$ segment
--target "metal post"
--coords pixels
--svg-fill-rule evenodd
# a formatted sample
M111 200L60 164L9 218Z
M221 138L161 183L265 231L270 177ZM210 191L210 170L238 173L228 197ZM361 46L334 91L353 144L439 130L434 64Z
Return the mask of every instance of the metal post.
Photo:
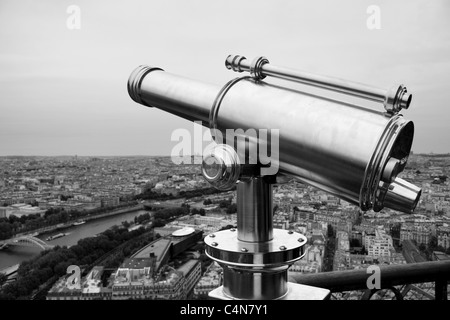
M242 241L251 242L265 242L273 239L272 199L272 185L268 183L261 177L256 177L243 181L241 180L237 185L237 219L238 239Z
M439 280L435 282L435 300L447 300L448 297L447 286L448 285L447 280Z
M272 185L266 181L261 177L254 177L249 179L239 181L237 185L237 237L239 241L246 242L252 246L258 246L273 239L272 200ZM274 268L267 268L264 270L256 270L252 267L226 267L224 270L224 292L230 296L248 299L276 299L284 296L287 292L287 265ZM248 248L242 247L241 251L248 252Z
M329 290L302 285L288 282L288 269L291 264L304 256L303 248L306 243L306 238L302 235L292 231L277 229L273 229L272 204L272 184L264 178L257 176L238 181L237 189L237 224L238 228L218 232L211 234L205 238L206 248L206 254L221 265L224 269L222 286L209 293L210 297L218 299L239 299L254 300L287 299L305 300L314 299L326 299L329 295Z

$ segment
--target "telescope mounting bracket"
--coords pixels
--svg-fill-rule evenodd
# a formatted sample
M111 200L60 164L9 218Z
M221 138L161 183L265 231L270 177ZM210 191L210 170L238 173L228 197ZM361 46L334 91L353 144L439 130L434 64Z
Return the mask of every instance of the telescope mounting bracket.
M210 297L218 299L244 299L248 300L289 299L326 299L329 295L329 290L288 282L288 268L296 261L302 258L305 254L304 249L307 240L304 235L290 230L278 229L273 229L272 186L276 181L276 176L260 176L259 171L259 165L242 165L234 149L228 145L217 145L212 151L203 158L202 173L206 180L217 188L224 190L231 189L235 184L237 188L237 227L212 233L205 237L206 255L220 264L223 268L223 285L210 293Z

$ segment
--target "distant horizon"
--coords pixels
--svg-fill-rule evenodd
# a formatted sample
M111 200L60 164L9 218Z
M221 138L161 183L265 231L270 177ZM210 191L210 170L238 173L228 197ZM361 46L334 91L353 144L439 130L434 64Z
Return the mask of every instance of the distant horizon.
M139 154L117 155L80 155L76 154L70 155L71 154L67 155L61 154L63 155L0 155L0 158L13 157L50 157L48 158L55 157L53 158L62 157L173 157L170 155L147 155L143 154L139 155ZM450 152L445 153L439 152L440 153L426 152L412 152L412 155L449 155L450 157ZM186 157L192 156L197 157L201 157L202 155L197 154L191 155L193 154L189 155L186 155Z
M444 137L450 137L450 110L447 105L450 82L450 1L411 0L387 1L354 0L338 2L274 1L171 1L146 1L134 0L123 2L77 0L74 4L63 1L2 0L0 6L0 110L0 156L62 155L73 154L93 156L114 154L160 156L169 155L178 142L174 133L180 130L195 135L192 122L157 108L149 108L136 103L129 95L126 83L135 67L145 64L161 68L169 73L215 86L217 91L237 75L224 67L224 61L229 54L243 55L250 59L263 55L274 65L318 75L330 76L387 90L402 83L413 96L411 106L402 112L404 119L414 123L414 149L423 154L450 152ZM350 97L348 102L383 111L383 107L377 102ZM324 98L334 98L333 92L327 93ZM295 87L290 82L282 87ZM209 126L206 120L204 131Z

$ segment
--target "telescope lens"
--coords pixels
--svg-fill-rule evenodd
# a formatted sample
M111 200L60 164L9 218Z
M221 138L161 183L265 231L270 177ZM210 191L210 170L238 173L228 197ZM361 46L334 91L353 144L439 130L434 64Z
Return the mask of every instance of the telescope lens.
M393 183L391 183L386 195L384 202L385 207L386 207L399 211L407 213L412 213L416 207L419 201L421 193L421 189L414 185L400 178L396 178Z
M210 179L213 180L222 174L222 165L219 160L213 155L209 155L211 156L206 157L203 159L203 163L202 165L204 174Z

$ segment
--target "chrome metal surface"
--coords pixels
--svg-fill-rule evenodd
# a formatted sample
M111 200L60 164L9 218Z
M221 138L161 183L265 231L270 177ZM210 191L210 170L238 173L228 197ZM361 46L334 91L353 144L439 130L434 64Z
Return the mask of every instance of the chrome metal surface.
M192 121L201 121L207 124L209 120L209 113L220 87L202 82L193 80L166 72L159 68L144 66L139 66L130 76L128 82L128 91L131 98L138 103L148 106L155 107L183 118Z
M288 292L287 276L287 267L280 270L274 270L236 269L232 267L226 266L223 269L223 291L226 296L234 299L265 300L280 299Z
M163 69L155 67L151 67L143 65L141 65L133 71L129 78L127 89L130 96L135 102L142 104L144 104L144 103L141 98L141 85L142 81L148 73L159 70L164 71ZM152 107L151 105L148 106Z
M412 213L416 207L419 201L421 193L421 189L414 185L400 178L396 178L392 184L391 183L384 199L384 205L395 210L404 211L402 212Z
M376 192L385 167L391 157L404 160L408 159L413 137L413 124L398 114L388 119L382 112L370 111L360 107L272 85L262 81L256 82L250 79L240 79L223 97L217 117L217 127L225 137L227 129L236 129L241 128L243 132L253 128L264 129L279 129L278 164L279 172L290 175L357 205L364 210L372 208L376 200ZM264 141L270 147L270 141Z
M251 242L265 242L273 239L273 226L272 203L272 185L266 182L264 178L260 177L254 177L247 180L240 181L237 186L237 220L238 238L240 241Z
M236 152L230 145L220 144L212 148L208 153L204 155L202 163L202 174L205 179L216 188L222 190L228 190L236 184L241 172L241 167L239 158Z
M412 284L432 282L437 283L442 282L446 283L450 278L450 260L444 260L442 261L431 261L411 263L395 265L380 265L380 272L381 276L380 289L386 289L391 287ZM300 274L296 272L288 272L289 281L328 289L332 292L340 292L358 290L366 290L368 275L366 268L359 269L305 274ZM443 296L446 300L447 295Z
M290 235L287 230L277 229L273 229L273 239L265 242L247 242L239 240L236 232L225 230L219 232L215 232L215 238L207 237L204 240L206 244L205 252L211 258L219 262L238 267L273 267L291 264L300 259L304 256L304 246L306 243L306 236L295 232ZM297 241L300 238L305 240L301 242ZM287 248L283 250L279 248L283 246ZM213 243L218 243L214 247Z
M302 235L292 231L282 230L273 230L272 203L272 184L276 180L269 177L253 176L246 176L237 183L237 231L233 229L221 231L210 235L204 240L207 246L205 251L207 256L221 264L224 270L223 281L223 294L234 299L278 299L284 296L288 292L287 277L288 266L304 256L303 247L307 239ZM203 164L203 174L214 178L210 180L217 181L222 177L221 170L224 166L220 165L216 168L210 169ZM227 146L223 149L232 147Z
M237 78L229 82L221 89L217 87L167 73L161 69L141 66L132 73L128 82L128 91L131 98L138 103L156 107L191 121L199 120L208 123L214 137L227 137L232 132L233 140L227 140L228 145L219 145L203 157L202 174L215 188L228 189L239 181L237 190L238 228L217 232L205 238L207 256L221 264L224 269L223 295L239 299L281 299L289 295L287 268L303 256L307 238L293 231L273 229L272 216L272 184L276 179L274 172L261 178L259 169L268 164L267 157L279 170L279 174L292 176L357 205L362 209L389 207L406 212L412 212L420 196L420 189L395 176L404 169L412 145L414 126L397 112L402 108L408 108L411 97L402 85L388 92L362 85L298 72L271 66L265 57L256 58L250 65L243 56L229 56L226 66L236 71L250 71L252 77ZM267 75L289 79L377 101L383 101L388 115L359 106L304 92L273 85L260 81ZM254 156L237 154L234 148L245 151L258 150L256 166L252 163ZM267 134L261 133L261 129L279 131L278 140L269 139ZM261 155L261 147L267 148L265 155ZM322 289L320 297L326 293Z
M218 93L211 108L209 115L209 126L211 133L211 135L216 142L217 142L216 138L219 136L223 139L223 135L221 131L217 131L217 118L219 110L222 100L227 93L229 89L239 81L243 79L245 79L245 77L243 78L237 78L230 81L226 84L222 88Z
M318 75L296 70L271 65L265 57L261 57L257 58L250 63L245 57L236 55L229 55L225 62L227 68L237 72L249 71L255 79L260 80L267 76L269 76L297 82L346 94L369 100L383 103L385 109L389 114L397 113L403 108L408 109L413 96L407 92L406 88L402 85L397 86L390 90L386 90L359 83L331 77Z
M386 165L383 171L382 178L383 181L392 182L397 176L397 175L400 171L400 160L393 157L391 157L386 164Z
M249 149L265 146L272 150L271 141L267 141L259 135L255 138L246 134L248 130L279 129L278 153L269 160L276 164L281 174L292 176L359 206L364 211L375 207L379 211L383 206L393 207L397 210L409 212L414 203L406 197L397 197L395 202L391 193L385 205L383 202L388 189L380 187L390 174L392 179L395 175L387 165L392 157L399 160L399 166L395 171L403 170L410 152L414 133L413 123L404 119L400 113L387 118L384 112L371 110L358 105L349 104L327 98L273 85L260 80L256 81L249 77L234 80L222 88L170 74L159 69L141 66L132 73L129 80L129 92L133 100L149 106L153 106L192 121L200 120L211 125L211 129L218 129L225 137L227 129L242 131L237 136L248 140ZM232 68L239 71L251 67L243 57L235 57L231 60ZM406 106L409 99L404 88L391 91L402 96L401 103ZM259 66L263 72L271 65L263 59L253 67Z
M329 299L330 295L330 290L311 286L289 282L287 284L287 293L278 300L325 300ZM209 293L209 297L214 299L227 300L237 300L237 299L224 294L224 287L220 286Z

